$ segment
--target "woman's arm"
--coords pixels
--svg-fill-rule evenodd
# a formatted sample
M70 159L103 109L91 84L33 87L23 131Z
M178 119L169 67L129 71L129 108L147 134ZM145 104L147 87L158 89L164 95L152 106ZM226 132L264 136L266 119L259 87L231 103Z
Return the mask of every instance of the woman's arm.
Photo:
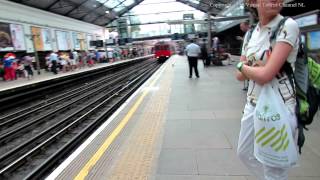
M236 75L237 80L242 81L249 79L242 73L243 72L238 71L237 70ZM245 56L243 54L240 58L240 62L243 62L245 65L247 62L247 60Z
M271 55L264 66L252 67L244 64L241 70L242 74L250 79L255 81L259 84L262 85L271 81L279 72L281 68L284 64L293 48L289 43L285 42L277 42L273 49L273 51Z

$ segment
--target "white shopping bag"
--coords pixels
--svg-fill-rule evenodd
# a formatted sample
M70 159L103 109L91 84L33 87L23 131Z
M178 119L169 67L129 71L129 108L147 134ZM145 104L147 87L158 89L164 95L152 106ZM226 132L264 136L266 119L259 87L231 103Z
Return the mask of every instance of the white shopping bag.
M258 102L254 114L254 129L255 131L254 154L258 161L266 165L274 167L281 167L285 168L294 166L298 159L298 154L295 143L291 128L289 121L291 116L289 111L285 105L277 89L272 89L272 83L268 83L262 87Z

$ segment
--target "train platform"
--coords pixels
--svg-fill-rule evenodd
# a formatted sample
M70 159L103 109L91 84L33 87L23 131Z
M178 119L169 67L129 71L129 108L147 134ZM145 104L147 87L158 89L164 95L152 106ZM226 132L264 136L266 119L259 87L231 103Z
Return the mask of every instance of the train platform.
M103 179L114 180L220 180L255 180L241 163L236 154L237 143L240 126L240 120L245 102L245 93L242 89L244 84L235 79L235 69L233 65L204 67L199 61L199 68L200 78L188 78L188 64L185 56L173 56L135 93L124 103L116 113L112 116L67 159L48 176L48 180L55 179L60 180L73 179L80 180L84 179L97 180ZM291 170L289 180L320 180L320 143L319 139L320 133L320 116L318 112L317 118L308 131L306 141L300 161L300 166Z
M92 67L87 66L80 69L77 69L73 71L64 72L60 72L56 75L51 72L46 72L45 70L41 70L39 75L38 75L36 70L34 70L34 76L33 78L29 80L26 78L18 78L17 80L11 81L0 81L0 92L8 90L17 88L31 85L47 81L61 78L74 75L88 71L92 71L111 66L131 61L133 61L141 59L141 58L133 58L135 59L130 59L126 60L116 61L112 63L102 63L96 64ZM147 57L145 58L152 57L153 57L153 55L143 56L142 58Z

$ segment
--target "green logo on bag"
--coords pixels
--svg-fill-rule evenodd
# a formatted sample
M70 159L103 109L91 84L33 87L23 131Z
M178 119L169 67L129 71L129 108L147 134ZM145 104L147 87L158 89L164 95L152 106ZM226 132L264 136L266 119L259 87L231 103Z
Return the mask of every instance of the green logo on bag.
M262 146L260 147L270 146L275 152L283 151L287 150L287 149L289 145L289 141L288 134L285 130L286 130L286 126L284 124L281 129L281 130L276 131L276 128L274 127L268 130L264 127L255 133L255 140L256 144L260 144Z
M269 106L265 105L263 108L265 114L268 112L269 108Z
M278 121L282 118L281 117L279 113L273 114L268 116L267 113L268 115L269 109L270 109L268 105L265 105L263 108L263 113L262 113L258 110L256 110L256 116L260 121L267 122L274 121Z

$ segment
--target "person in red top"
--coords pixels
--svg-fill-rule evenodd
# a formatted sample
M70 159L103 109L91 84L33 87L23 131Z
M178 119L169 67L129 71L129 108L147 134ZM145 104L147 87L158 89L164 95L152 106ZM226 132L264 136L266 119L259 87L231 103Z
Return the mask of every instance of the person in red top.
M5 80L15 80L15 70L13 66L14 60L15 59L15 55L12 53L8 53L3 57L5 58L4 63L4 72L5 72L4 76Z

